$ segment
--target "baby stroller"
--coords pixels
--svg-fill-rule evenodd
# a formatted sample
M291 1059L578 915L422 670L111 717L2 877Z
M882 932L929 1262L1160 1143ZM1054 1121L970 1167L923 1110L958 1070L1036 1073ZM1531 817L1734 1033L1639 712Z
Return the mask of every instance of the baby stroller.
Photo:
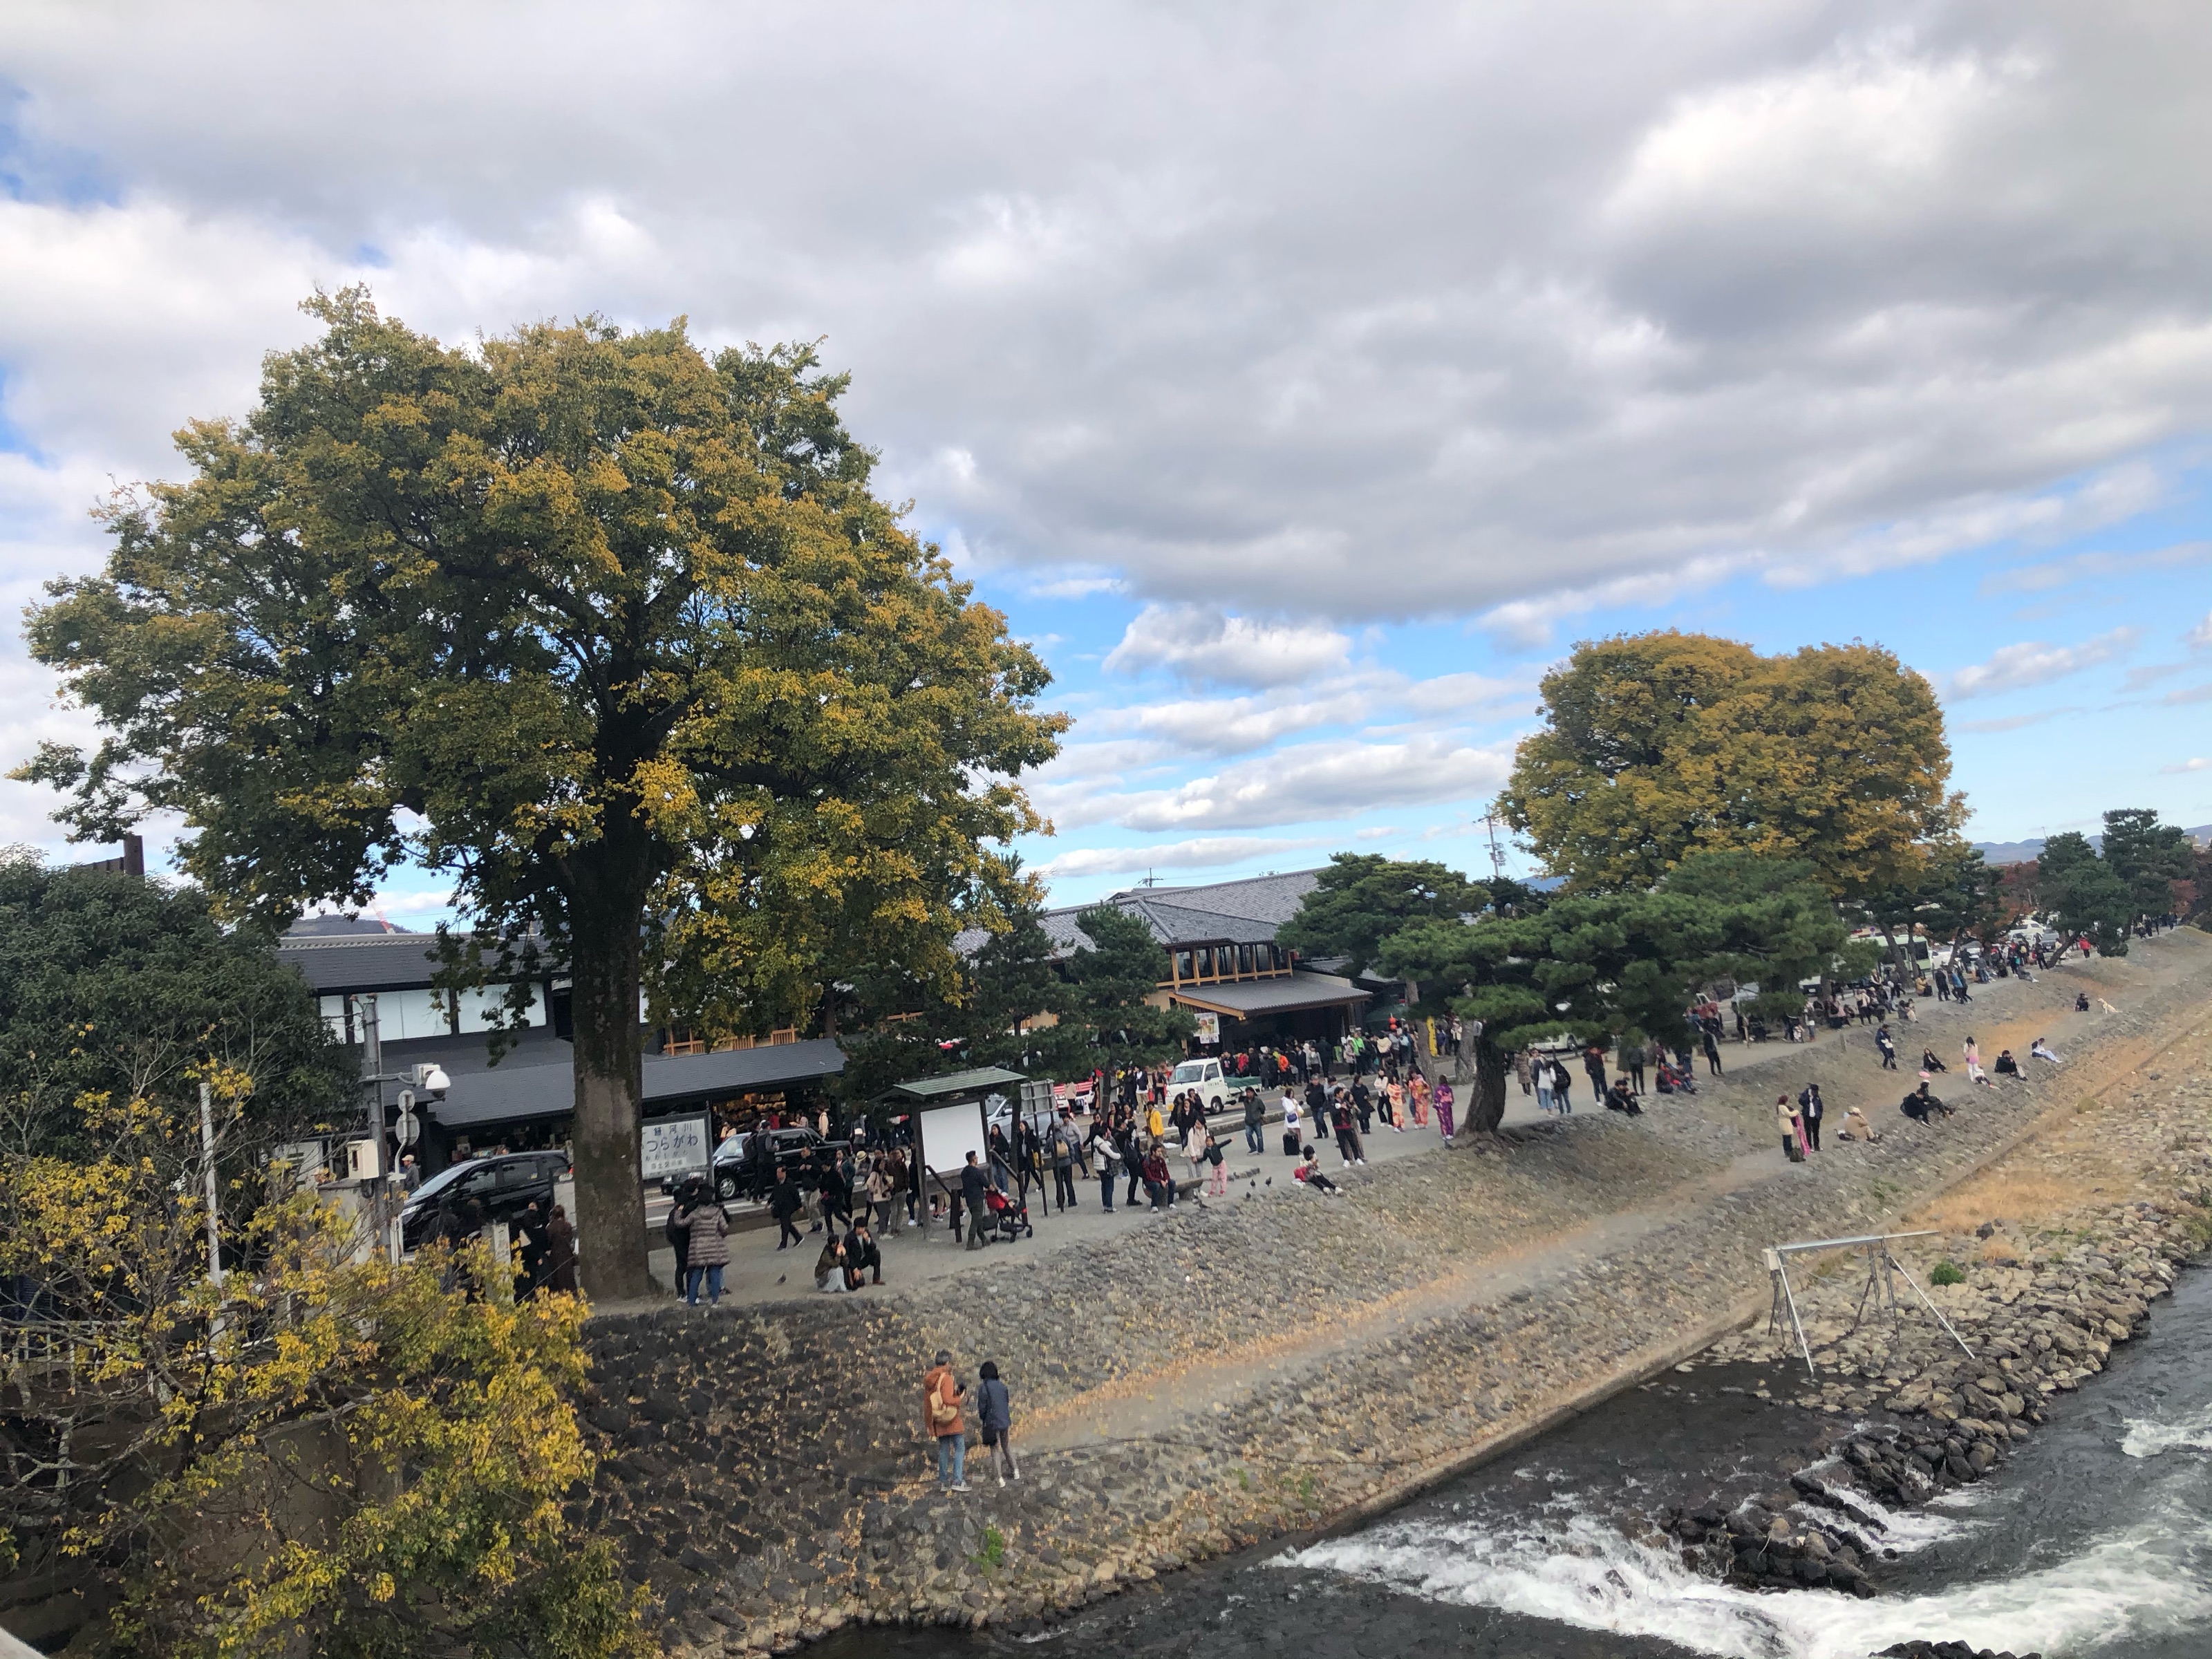
M994 1188L987 1193L986 1202L991 1219L985 1234L989 1242L1012 1242L1035 1235L1024 1195L1010 1196Z

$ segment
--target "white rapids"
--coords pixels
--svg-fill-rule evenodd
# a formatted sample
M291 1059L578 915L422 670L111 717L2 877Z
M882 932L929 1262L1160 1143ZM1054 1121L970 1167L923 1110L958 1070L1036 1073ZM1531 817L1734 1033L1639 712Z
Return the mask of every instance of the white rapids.
M2148 1418L2128 1419L2119 1448L2125 1455L2135 1458L2153 1458L2172 1450L2212 1451L2212 1407L2209 1407L2179 1423L2166 1423Z
M2212 1550L2212 1524L2186 1505L2153 1500L2138 1526L2093 1540L2069 1559L1935 1594L1859 1600L1833 1590L1762 1594L1734 1588L1689 1570L1673 1547L1635 1542L1607 1521L1580 1513L1541 1532L1497 1530L1468 1520L1395 1522L1275 1558L1279 1569L1342 1575L1441 1603L1485 1606L1594 1631L1660 1638L1723 1659L1861 1659L1899 1641L1931 1637L2002 1651L2086 1654L2114 1639L2184 1630L2212 1621L2212 1595L2201 1582L2202 1562ZM1917 1546L1960 1522L1921 1515Z

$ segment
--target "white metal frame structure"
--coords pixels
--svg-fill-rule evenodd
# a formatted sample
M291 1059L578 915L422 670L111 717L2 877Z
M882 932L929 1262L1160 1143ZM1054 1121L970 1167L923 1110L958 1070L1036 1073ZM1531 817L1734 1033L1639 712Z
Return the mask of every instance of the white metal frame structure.
M1855 1333L1864 1322L1870 1304L1878 1315L1886 1307L1893 1328L1902 1317L1893 1286L1900 1277L1945 1332L1971 1359L1978 1357L1889 1250L1893 1240L1935 1236L1931 1229L1892 1235L1875 1235L1786 1243L1767 1248L1764 1253L1772 1286L1768 1335L1779 1335L1784 1313L1797 1339L1809 1375L1817 1375L1788 1274L1787 1261L1791 1255L1842 1249L1864 1249L1868 1260L1868 1275L1851 1328Z

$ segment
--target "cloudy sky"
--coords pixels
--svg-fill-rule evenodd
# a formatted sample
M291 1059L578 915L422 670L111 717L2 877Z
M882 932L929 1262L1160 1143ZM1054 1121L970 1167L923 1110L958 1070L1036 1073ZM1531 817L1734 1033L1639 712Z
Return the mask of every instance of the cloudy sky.
M2212 8L2190 3L1422 5L247 6L13 3L0 21L0 585L12 609L103 554L86 509L115 481L173 471L167 434L187 416L246 410L262 351L305 338L303 294L366 280L386 310L450 339L592 310L636 325L685 314L705 343L821 337L887 487L1052 664L1075 731L1036 792L1060 832L1028 850L1069 900L1129 884L1301 866L1347 845L1488 866L1481 816L1531 718L1536 679L1577 637L1671 624L1723 631L1771 650L1856 636L1891 645L1942 691L1978 836L2003 840L2087 823L2117 804L2212 822ZM0 752L83 730L11 636L0 653ZM0 840L54 842L38 791L3 784ZM429 914L428 879L394 889L395 917Z

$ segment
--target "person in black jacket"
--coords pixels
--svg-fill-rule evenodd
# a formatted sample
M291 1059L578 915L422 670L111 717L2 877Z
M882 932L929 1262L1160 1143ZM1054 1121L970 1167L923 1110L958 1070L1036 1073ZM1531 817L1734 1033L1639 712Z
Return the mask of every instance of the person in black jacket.
M880 1285L882 1261L880 1252L866 1219L862 1218L854 1222L843 1239L843 1264L848 1291L860 1289L864 1278L872 1273L873 1284Z
M1953 1109L1931 1094L1929 1083L1922 1082L1916 1090L1904 1097L1899 1109L1904 1114L1923 1122L1927 1122L1936 1114L1949 1116Z
M776 1247L779 1251L792 1244L802 1243L804 1237L795 1226L794 1218L801 1208L803 1196L797 1184L790 1179L788 1170L779 1167L775 1172L774 1183L768 1194L769 1207L779 1224L779 1242Z
M968 1234L966 1247L971 1250L983 1249L987 1243L986 1227L988 1218L987 1197L989 1187L988 1176L979 1163L977 1153L971 1150L966 1155L965 1164L960 1174L961 1195L968 1212Z
M1798 1098L1800 1117L1810 1150L1815 1152L1820 1152L1820 1128L1825 1109L1818 1083L1810 1083L1801 1093Z

